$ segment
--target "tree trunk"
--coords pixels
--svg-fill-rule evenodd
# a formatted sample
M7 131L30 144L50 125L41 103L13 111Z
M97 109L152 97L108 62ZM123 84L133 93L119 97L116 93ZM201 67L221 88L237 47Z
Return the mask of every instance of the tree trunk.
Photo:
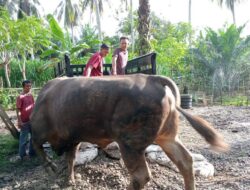
M9 76L10 78L8 70L9 68L9 61L7 58L4 63L3 62L4 68L5 78L7 83L7 87L10 88L11 86L11 85L10 81Z
M96 18L98 30L98 37L101 42L102 40L102 32L101 28L100 15L99 5L97 0L94 0L94 2L96 10Z
M23 63L21 73L22 71L22 75L23 79L24 80L28 79L26 77L26 62L24 59Z
M233 22L236 27L236 23L235 10L234 3L233 2L231 13L232 11L233 21Z
M149 19L150 11L149 0L139 0L139 7L138 11L139 23L138 27L139 39L138 46L140 56L141 55L145 54L149 52L151 48L150 49L149 38L149 33L150 17Z
M71 30L72 40L72 44L75 45L74 38L74 30L72 22L71 24Z
M188 17L188 21L191 28L192 22L191 16L192 10L191 11L192 6L192 0L189 0L189 4ZM189 33L189 40L188 38L189 42L189 48L191 45L191 30Z
M189 4L188 17L188 21L191 26L191 10L192 4L192 0L189 0Z
M132 54L134 51L134 28L133 30L134 26L133 11L133 2L134 1L130 0L130 15L131 29L131 40Z

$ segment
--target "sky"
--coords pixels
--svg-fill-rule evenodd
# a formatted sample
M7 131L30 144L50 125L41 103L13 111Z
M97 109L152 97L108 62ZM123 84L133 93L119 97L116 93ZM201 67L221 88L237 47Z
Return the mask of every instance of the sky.
M221 8L216 2L216 0L212 1L213 0L192 0L192 25L195 29L199 30L206 27L210 27L214 29L222 28L226 23L230 24L234 22L233 21L231 11L226 8L227 7ZM189 0L149 0L150 4L150 9L155 12L157 16L173 23L184 22L188 22L188 4ZM109 36L116 34L118 27L118 23L114 16L117 16L114 11L110 11L115 8L119 8L120 5L119 0L109 0L111 8L107 5L104 9L104 12L102 18L102 29L105 34ZM237 3L235 7L236 18L236 22L237 26L242 26L240 25L246 24L245 30L243 31L243 35L250 35L250 0L244 0L239 4ZM42 5L45 9L45 13L53 13L60 1L61 0L50 0L48 4L48 0L41 0ZM82 22L95 24L95 15L93 14L91 18L88 10L85 14ZM134 0L134 5L133 9L137 11L139 0ZM122 19L124 15L120 15L118 17Z

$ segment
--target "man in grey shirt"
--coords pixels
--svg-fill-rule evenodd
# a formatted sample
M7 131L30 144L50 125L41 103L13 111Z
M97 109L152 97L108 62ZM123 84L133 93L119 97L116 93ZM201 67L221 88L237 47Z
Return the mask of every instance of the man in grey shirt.
M120 47L114 50L114 52L112 56L112 75L125 75L125 68L127 64L128 58L128 52L127 50L129 42L128 37L121 37L120 40Z

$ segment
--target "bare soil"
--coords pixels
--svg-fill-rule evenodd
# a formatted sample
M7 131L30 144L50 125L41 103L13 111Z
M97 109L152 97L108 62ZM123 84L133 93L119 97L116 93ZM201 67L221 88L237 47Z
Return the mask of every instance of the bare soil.
M189 126L188 122L181 117L180 137L184 145L192 152L204 155L214 166L216 171L213 178L196 177L196 187L201 190L205 189L236 190L250 190L250 107L230 107L214 106L212 107L196 107L191 109L190 112L201 116L213 124L216 129L223 135L226 141L230 144L231 148L229 152L221 154L215 153L209 150L207 143ZM96 159L86 165L76 166L76 172L77 182L75 187L66 185L66 180L67 170L65 168L65 162L63 158L56 159L56 162L59 168L63 169L61 173L56 176L51 176L46 173L41 163L33 165L32 167L15 169L10 173L6 173L0 172L0 189L34 189L38 190L45 189L97 189L95 190L125 189L129 181L129 176L127 170L124 165L122 160L113 160L107 157L101 151ZM161 189L165 189L178 190L183 189L183 179L174 165L170 167L161 166L157 164L149 163L153 179L143 188L148 190ZM3 129L3 124L0 123L0 133L6 133ZM9 114L14 115L11 112ZM22 161L20 164L24 164Z

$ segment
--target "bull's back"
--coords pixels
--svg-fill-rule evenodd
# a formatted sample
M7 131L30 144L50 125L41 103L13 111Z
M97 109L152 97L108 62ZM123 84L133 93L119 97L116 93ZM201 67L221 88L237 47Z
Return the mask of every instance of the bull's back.
M35 128L39 131L44 128L48 133L60 134L60 138L66 139L69 138L81 138L86 140L100 138L118 138L123 136L129 138L145 133L149 135L152 133L156 134L160 123L162 108L162 99L165 95L164 88L150 79L145 75L134 75L136 76L94 78L74 78L56 79L49 82L41 91L38 97L32 116L32 121ZM154 121L155 128L149 129L144 129L148 122Z

